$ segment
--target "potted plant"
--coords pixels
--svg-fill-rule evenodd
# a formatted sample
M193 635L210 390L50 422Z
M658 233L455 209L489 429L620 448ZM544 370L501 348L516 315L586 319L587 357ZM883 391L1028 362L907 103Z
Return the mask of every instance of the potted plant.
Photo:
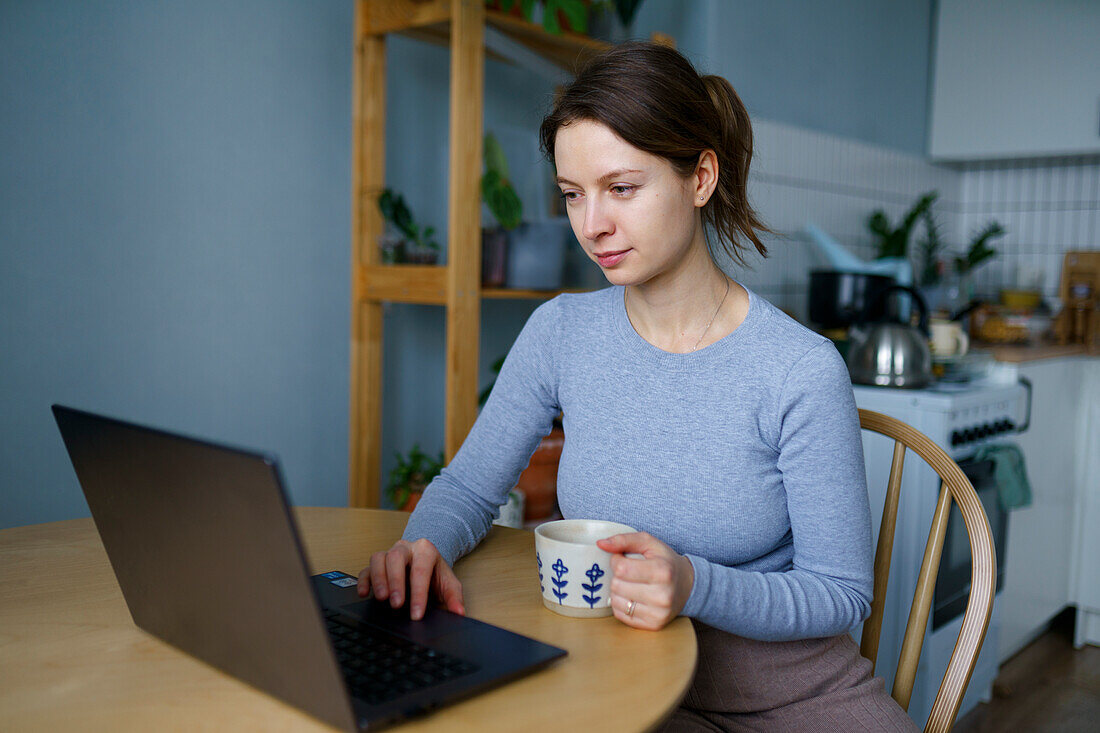
M1006 233L1001 224L995 221L991 221L973 233L966 252L953 258L953 276L949 278L944 287L944 297L949 310L953 314L968 310L974 299L974 291L972 277L973 272L978 266L994 256L997 252L989 244L989 240L1002 236Z
M516 487L523 495L523 514L525 523L551 517L557 510L556 481L561 454L565 439L563 426L560 416L553 421L551 431L542 438L531 457L527 466L521 473L517 481ZM492 369L494 376L479 395L479 406L483 406L488 399L505 359L503 356L493 362Z
M885 212L881 209L873 212L867 219L867 225L876 241L878 259L889 258L908 258L909 239L914 225L930 208L938 196L938 192L932 191L921 196L911 209L904 215L896 227L891 224Z
M436 457L430 456L421 450L418 444L414 444L407 455L395 453L397 463L391 471L384 495L396 509L412 512L418 502L424 490L434 477L445 467L442 452Z
M488 287L502 287L505 283L509 232L518 226L522 217L522 204L510 181L507 161L502 148L493 133L486 133L484 141L484 171L480 183L482 198L497 223L496 227L482 229L482 285Z
M379 208L391 231L384 233L381 244L383 262L394 264L436 264L440 248L434 239L435 229L431 226L422 227L416 223L411 212L402 195L386 187L378 198Z

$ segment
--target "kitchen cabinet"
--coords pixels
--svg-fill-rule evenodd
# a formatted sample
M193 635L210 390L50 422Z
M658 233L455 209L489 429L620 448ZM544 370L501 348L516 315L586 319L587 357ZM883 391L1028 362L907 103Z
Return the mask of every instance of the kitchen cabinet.
M1093 153L1100 152L1100 35L1100 3L1077 0L1005 0L978 2L971 0L939 0L935 25L934 66L930 121L929 154L936 160L968 160Z
M1077 619L1074 642L1078 647L1085 643L1100 645L1100 359L1091 359L1083 364L1080 416L1077 421L1077 471L1079 492L1075 504L1074 552L1071 567L1071 597L1077 607Z
M1018 375L1029 379L1033 386L1030 428L1015 439L1024 454L1032 490L1032 505L1011 511L1009 522L1005 585L998 601L1001 624L998 656L1002 662L1013 655L1043 631L1048 621L1072 601L1070 565L1073 554L1072 533L1076 495L1076 449L1074 417L1079 414L1083 358L1063 358L1027 362L1017 365Z

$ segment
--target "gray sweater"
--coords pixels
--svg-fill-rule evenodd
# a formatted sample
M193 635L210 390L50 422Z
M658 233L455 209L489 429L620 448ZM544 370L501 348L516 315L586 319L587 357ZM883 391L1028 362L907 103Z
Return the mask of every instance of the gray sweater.
M650 533L689 558L694 568L694 586L682 614L719 629L757 640L786 640L829 636L845 632L867 616L872 588L871 529L859 424L847 369L831 342L805 328L750 291L748 316L732 334L692 354L671 354L652 346L635 332L627 316L621 286L592 293L560 296L536 309L510 351L488 401L460 451L426 491L405 530L405 539L429 538L450 564L473 549L486 533L509 489L560 411L566 437L558 472L558 500L564 517L611 519Z

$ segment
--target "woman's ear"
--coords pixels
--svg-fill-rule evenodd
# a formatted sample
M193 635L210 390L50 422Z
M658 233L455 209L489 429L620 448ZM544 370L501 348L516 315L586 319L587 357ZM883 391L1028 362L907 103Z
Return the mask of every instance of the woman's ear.
M713 150L707 149L701 152L691 180L694 187L694 202L697 207L701 207L706 204L717 186L719 168L716 155Z

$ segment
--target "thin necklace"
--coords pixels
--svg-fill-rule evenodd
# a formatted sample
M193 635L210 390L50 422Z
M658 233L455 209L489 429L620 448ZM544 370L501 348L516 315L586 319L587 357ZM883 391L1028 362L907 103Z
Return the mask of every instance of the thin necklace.
M725 292L714 313L707 324L698 340L692 348L690 352L695 352L703 340L708 331L725 301L728 296L728 293L730 289L730 282L728 277L726 278L726 287Z

